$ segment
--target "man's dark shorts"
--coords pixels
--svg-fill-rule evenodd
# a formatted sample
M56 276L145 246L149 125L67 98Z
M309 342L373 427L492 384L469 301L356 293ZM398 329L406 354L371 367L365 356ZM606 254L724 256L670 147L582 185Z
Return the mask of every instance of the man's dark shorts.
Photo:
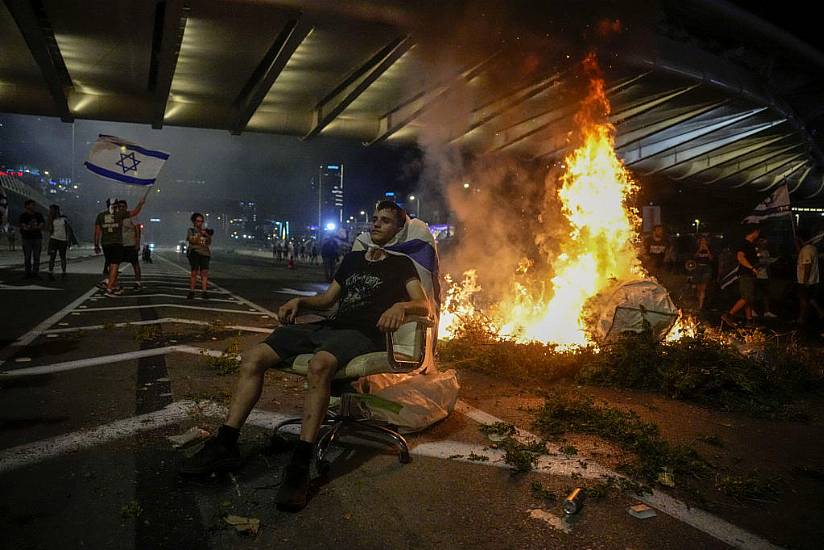
M335 356L338 361L338 368L342 368L353 359L358 356L367 353L385 350L385 346L379 344L357 330L333 328L321 323L305 323L307 324L289 325L277 328L264 341L283 359L290 359L298 355L325 351Z
M123 262L133 264L138 263L138 257L137 248L133 246L123 246Z
M191 271L204 270L209 270L210 256L201 254L192 250L190 250L187 255L190 265Z
M797 286L799 298L805 302L812 299L815 299L817 295L818 284L804 284L798 283Z
M750 306L756 303L756 278L751 276L743 276L739 278L739 289L741 298L745 299Z
M122 263L123 259L123 246L119 244L102 245L102 246L106 264L117 264Z

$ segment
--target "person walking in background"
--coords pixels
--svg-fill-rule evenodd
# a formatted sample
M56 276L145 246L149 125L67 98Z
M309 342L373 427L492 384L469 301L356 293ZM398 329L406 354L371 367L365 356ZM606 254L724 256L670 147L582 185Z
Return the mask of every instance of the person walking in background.
M642 254L645 265L653 276L659 277L664 273L665 267L665 261L671 248L671 244L667 236L663 225L655 225L652 232L644 241Z
M7 223L6 228L6 233L9 251L15 251L16 249L15 242L16 244L16 229Z
M324 241L321 247L321 254L323 262L326 281L331 283L333 279L339 254L339 248L337 240L334 236L329 236Z
M294 243L291 239L287 245L287 269L294 269L295 255L295 247Z
M140 231L140 226L131 216L123 219L122 225L123 245L123 261L131 264L135 279L135 291L139 292L143 290L141 268L139 262L138 253L141 236ZM124 211L128 209L127 200L119 200L117 204Z
M54 281L54 266L57 254L59 254L62 274L62 278L65 279L67 275L67 251L70 245L69 240L70 228L67 218L62 214L58 205L52 204L49 209L49 214L47 224L47 228L49 235L48 249L49 257L49 270L48 277L50 281Z
M153 263L151 255L151 249L149 245L150 244L145 244L142 250L142 259L144 263Z
M189 228L187 235L187 241L188 247L187 256L189 260L191 270L190 277L190 290L186 299L194 299L195 295L195 290L198 274L200 274L201 282L201 298L209 300L208 289L208 278L210 258L210 247L212 239L213 230L204 228L204 217L199 211L192 214L191 219L193 226Z
M708 284L712 277L712 263L714 258L709 246L709 240L704 235L698 238L698 245L693 257L696 264L695 277L698 305L698 311L702 310L705 302L707 288Z
M777 318L776 314L772 313L770 306L771 300L771 289L769 267L772 262L768 248L768 240L760 237L756 243L757 256L756 275L756 282L757 298L763 306L762 314L764 318L771 319ZM754 311L753 316L759 315Z
M752 224L748 224L745 229L745 237L736 248L736 259L738 263L739 285L740 297L728 312L722 315L722 321L731 326L737 325L734 319L735 315L743 309L747 323L752 324L752 306L755 302L756 286L756 276L757 252L754 244L760 234L759 226Z
M24 205L25 211L19 216L18 225L21 235L21 239L24 256L25 278L29 279L33 278L40 279L39 273L40 259L42 244L42 231L45 225L45 221L43 217L40 213L35 211L35 202L30 199L25 201Z
M810 231L802 227L798 232L798 243L800 247L797 262L797 277L799 301L799 316L797 321L800 325L806 323L810 307L815 310L819 319L824 319L824 311L817 301L817 291L820 279L817 247L813 244L806 242L811 238Z

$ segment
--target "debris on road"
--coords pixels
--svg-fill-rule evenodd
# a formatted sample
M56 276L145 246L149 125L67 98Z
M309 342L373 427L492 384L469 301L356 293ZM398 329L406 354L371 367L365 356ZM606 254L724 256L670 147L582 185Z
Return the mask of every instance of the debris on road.
M192 427L191 429L181 434L173 436L167 436L167 438L172 444L173 448L182 448L192 443L208 437L211 435L208 431L198 427Z
M582 506L585 495L585 491L579 487L575 487L563 501L563 510L568 515L572 515L578 513Z
M257 535L260 528L260 520L257 518L251 518L233 515L228 515L222 518L226 523L234 527L238 533Z
M627 508L627 512L632 516L639 519L646 519L654 517L657 515L655 510L643 503L638 504L634 505Z
M570 534L571 532L571 527L565 518L559 517L543 509L531 509L529 512L530 517L543 521L552 527L565 533Z

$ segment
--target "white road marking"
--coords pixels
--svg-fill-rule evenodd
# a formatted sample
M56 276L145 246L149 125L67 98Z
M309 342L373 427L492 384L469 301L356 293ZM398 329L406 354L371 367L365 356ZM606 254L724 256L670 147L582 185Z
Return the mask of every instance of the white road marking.
M115 323L112 325L89 325L66 328L45 330L40 334L58 334L82 331L90 331L99 330L112 327L117 328L122 328L128 326L137 326L159 324L186 324L202 326L208 326L212 324L210 322L181 318L162 318L160 319ZM220 325L215 328L243 331L244 332L263 333L267 334L272 332L273 328L238 325ZM68 323L60 323L60 325L68 325Z
M232 292L225 289L216 283L210 282L210 286L213 286L238 299L238 301L259 312L273 316L277 316L275 313L244 298ZM158 257L163 261L171 265L184 272L189 273L187 270L175 263L162 257Z
M50 327L61 320L80 304L81 304L97 291L96 287L91 289L76 299L60 310L44 320L27 333L22 336L16 341L0 351L0 365L4 364L7 359L19 351L19 349L28 345L44 330Z
M0 280L0 290L39 290L52 291L65 290L60 288L47 287L33 284L17 286L4 284Z
M277 293L308 297L316 296L318 292L310 291L304 291L288 288L282 288L273 292Z
M259 315L260 311L248 311L220 308L213 308L198 306L193 306L181 304L174 304L164 303L162 304L132 305L128 306L114 306L90 308L85 308L78 312L83 313L105 311L111 311L137 309L168 308L173 308L195 310L223 312L248 315ZM81 306L78 309L85 307Z
M567 520L542 509L531 509L529 512L529 516L544 522L556 529L568 534L572 532L571 526Z
M184 353L214 357L223 357L224 351L185 345L172 345L135 351L63 362L19 369L0 371L0 381L4 378L49 374L88 367L115 363L173 353Z
M14 447L0 451L0 472L6 472L51 458L127 437L137 433L158 428L181 421L194 413L213 415L213 411L209 408L212 404L207 402L206 407L191 401L180 401L171 404L157 411L117 421L88 430L84 430Z
M119 299L130 298L160 297L166 297L180 299L186 299L186 295L182 294L155 293L151 294L142 292L138 293L129 292L125 294L117 296L110 296L109 298ZM236 300L211 298L207 301L210 303L213 302L236 303Z

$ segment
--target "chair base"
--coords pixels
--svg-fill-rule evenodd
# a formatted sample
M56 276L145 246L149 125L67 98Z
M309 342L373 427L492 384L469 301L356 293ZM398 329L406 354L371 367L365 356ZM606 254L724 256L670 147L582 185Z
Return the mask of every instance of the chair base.
M314 456L317 468L321 474L325 474L329 467L329 462L324 459L329 448L343 431L354 432L361 431L381 436L398 449L398 458L400 463L405 464L411 462L411 458L406 440L401 434L387 427L375 424L352 413L351 394L344 393L341 397L340 412L328 411L322 423L327 429L321 433L314 447ZM282 449L282 440L279 433L282 428L291 425L302 425L302 418L293 418L280 423L274 429L270 442L273 449Z

